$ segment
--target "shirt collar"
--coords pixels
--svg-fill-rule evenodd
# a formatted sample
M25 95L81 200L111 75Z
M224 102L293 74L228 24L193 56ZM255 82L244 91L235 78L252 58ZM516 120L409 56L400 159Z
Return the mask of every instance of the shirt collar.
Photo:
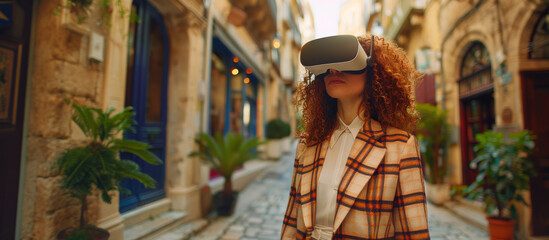
M331 137L330 142L330 148L331 148L337 143L341 136L345 131L347 128L352 133L353 139L357 136L359 131L360 131L364 124L364 121L362 121L359 116L358 114L355 118L349 125L345 124L342 119L338 117L339 123L338 127L335 129Z

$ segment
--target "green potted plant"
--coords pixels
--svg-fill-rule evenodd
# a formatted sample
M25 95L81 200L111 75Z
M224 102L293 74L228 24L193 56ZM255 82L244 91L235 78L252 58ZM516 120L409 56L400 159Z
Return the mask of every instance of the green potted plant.
M535 175L535 171L532 163L528 156L534 149L534 137L526 130L521 132L504 134L500 132L487 131L476 135L476 139L478 143L474 148L476 156L471 163L471 167L478 170L478 174L475 180L471 185L452 188L452 194L461 195L469 199L474 200L478 199L484 201L484 209L488 216L489 228L492 239L513 239L514 229L517 218L515 203L520 203L528 205L522 196L521 191L529 189L529 178Z
M129 160L121 160L119 152L128 152L136 155L151 164L162 164L161 160L148 150L151 146L142 142L124 139L119 137L123 131L129 131L136 123L132 118L135 114L129 106L121 112L113 115L114 109L110 109L105 112L97 108L82 106L73 102L72 106L74 110L72 117L73 122L79 127L87 138L85 145L66 149L61 155L54 166L62 177L61 187L67 190L70 195L81 201L80 222L77 228L68 228L58 233L58 239L108 239L108 232L87 224L85 217L87 206L87 197L93 193L94 188L98 190L104 202L111 203L111 191L119 190L123 193L128 193L128 190L121 188L120 181L126 178L136 179L148 187L154 188L156 183L150 176L141 172L137 164Z
M418 122L417 129L417 135L421 154L425 164L426 170L425 172L427 189L426 194L428 199L433 203L439 205L450 199L449 193L450 191L450 185L444 182L444 177L446 173L446 160L444 154L449 136L449 125L446 119L446 112L433 105L427 104L417 104L416 108L422 119Z
M267 154L268 158L272 159L276 159L280 158L282 152L285 151L283 144L283 139L291 134L291 128L289 124L280 119L272 119L267 123L266 128L266 137L269 141L267 147ZM289 146L287 146L287 150L289 150Z
M234 171L248 161L254 159L258 156L259 152L255 151L256 147L264 143L259 141L258 138L254 137L247 140L241 135L237 135L230 133L224 136L217 132L214 137L204 133L199 133L195 140L200 150L192 152L189 156L195 156L206 162L224 178L224 186L222 192L214 195L214 205L216 205L218 215L227 216L232 214L238 196L237 192L233 191L232 182L232 178Z

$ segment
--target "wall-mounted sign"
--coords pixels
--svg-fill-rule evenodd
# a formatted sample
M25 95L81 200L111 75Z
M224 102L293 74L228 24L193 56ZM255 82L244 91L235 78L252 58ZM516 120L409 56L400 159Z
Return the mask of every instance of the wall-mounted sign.
M416 51L415 62L416 60L416 67L421 73L428 74L436 74L440 72L440 65L439 56L440 52L438 51L433 50L429 49L422 49Z
M13 22L13 1L10 1L0 0L0 27L9 26L11 26Z
M507 72L505 73L501 76L501 81L502 85L504 85L510 83L512 81L512 77L511 73Z

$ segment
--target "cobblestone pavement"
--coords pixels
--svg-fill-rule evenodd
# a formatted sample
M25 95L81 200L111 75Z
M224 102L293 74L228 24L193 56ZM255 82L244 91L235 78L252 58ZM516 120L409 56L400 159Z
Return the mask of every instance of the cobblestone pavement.
M284 156L274 165L263 173L259 178L254 181L243 191L239 195L238 205L232 217L218 218L205 229L190 239L195 239L212 240L216 239L223 240L231 240L235 239L246 240L257 239L261 240L280 239L281 228L288 197L293 164L294 152ZM444 208L428 204L428 215L431 238L433 240L486 240L489 238L487 233L469 225L453 215Z

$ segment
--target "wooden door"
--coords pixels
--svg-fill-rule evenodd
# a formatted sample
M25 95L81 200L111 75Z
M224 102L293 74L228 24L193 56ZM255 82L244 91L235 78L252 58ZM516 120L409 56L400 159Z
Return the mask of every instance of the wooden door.
M532 157L538 175L531 179L531 197L533 236L544 236L549 235L549 205L547 204L549 197L549 124L546 122L549 117L549 72L528 72L522 73L524 118L525 128L531 130L536 136L535 142L536 146L535 150L531 157Z
M467 98L461 100L461 127L462 161L463 183L469 185L474 181L477 175L478 171L470 167L470 163L477 156L473 150L474 145L478 143L475 138L476 134L492 129L495 122L494 99L493 94L493 90L489 90L489 91Z
M129 59L127 73L126 106L133 106L136 113L135 119L138 123L134 133L126 132L124 137L149 143L152 147L151 151L155 154L165 163L167 106L167 85L169 50L169 43L166 29L161 15L153 5L144 0L134 0L132 7L132 13L139 16L140 21L131 23L129 37L134 41L129 41L128 52ZM154 189L148 189L142 184L134 180L126 180L122 182L123 186L131 191L132 195L121 195L120 202L120 211L124 212L159 199L165 196L164 184L165 180L165 164L159 165L151 165L134 156L128 155L122 155L127 159L132 159L138 164L143 172L148 174L156 180L158 186Z
M25 0L21 1L0 1L0 127L0 162L2 166L0 170L0 239L14 239L17 210L20 169L22 147L25 98L25 92L27 80L27 75L32 8L32 0Z

